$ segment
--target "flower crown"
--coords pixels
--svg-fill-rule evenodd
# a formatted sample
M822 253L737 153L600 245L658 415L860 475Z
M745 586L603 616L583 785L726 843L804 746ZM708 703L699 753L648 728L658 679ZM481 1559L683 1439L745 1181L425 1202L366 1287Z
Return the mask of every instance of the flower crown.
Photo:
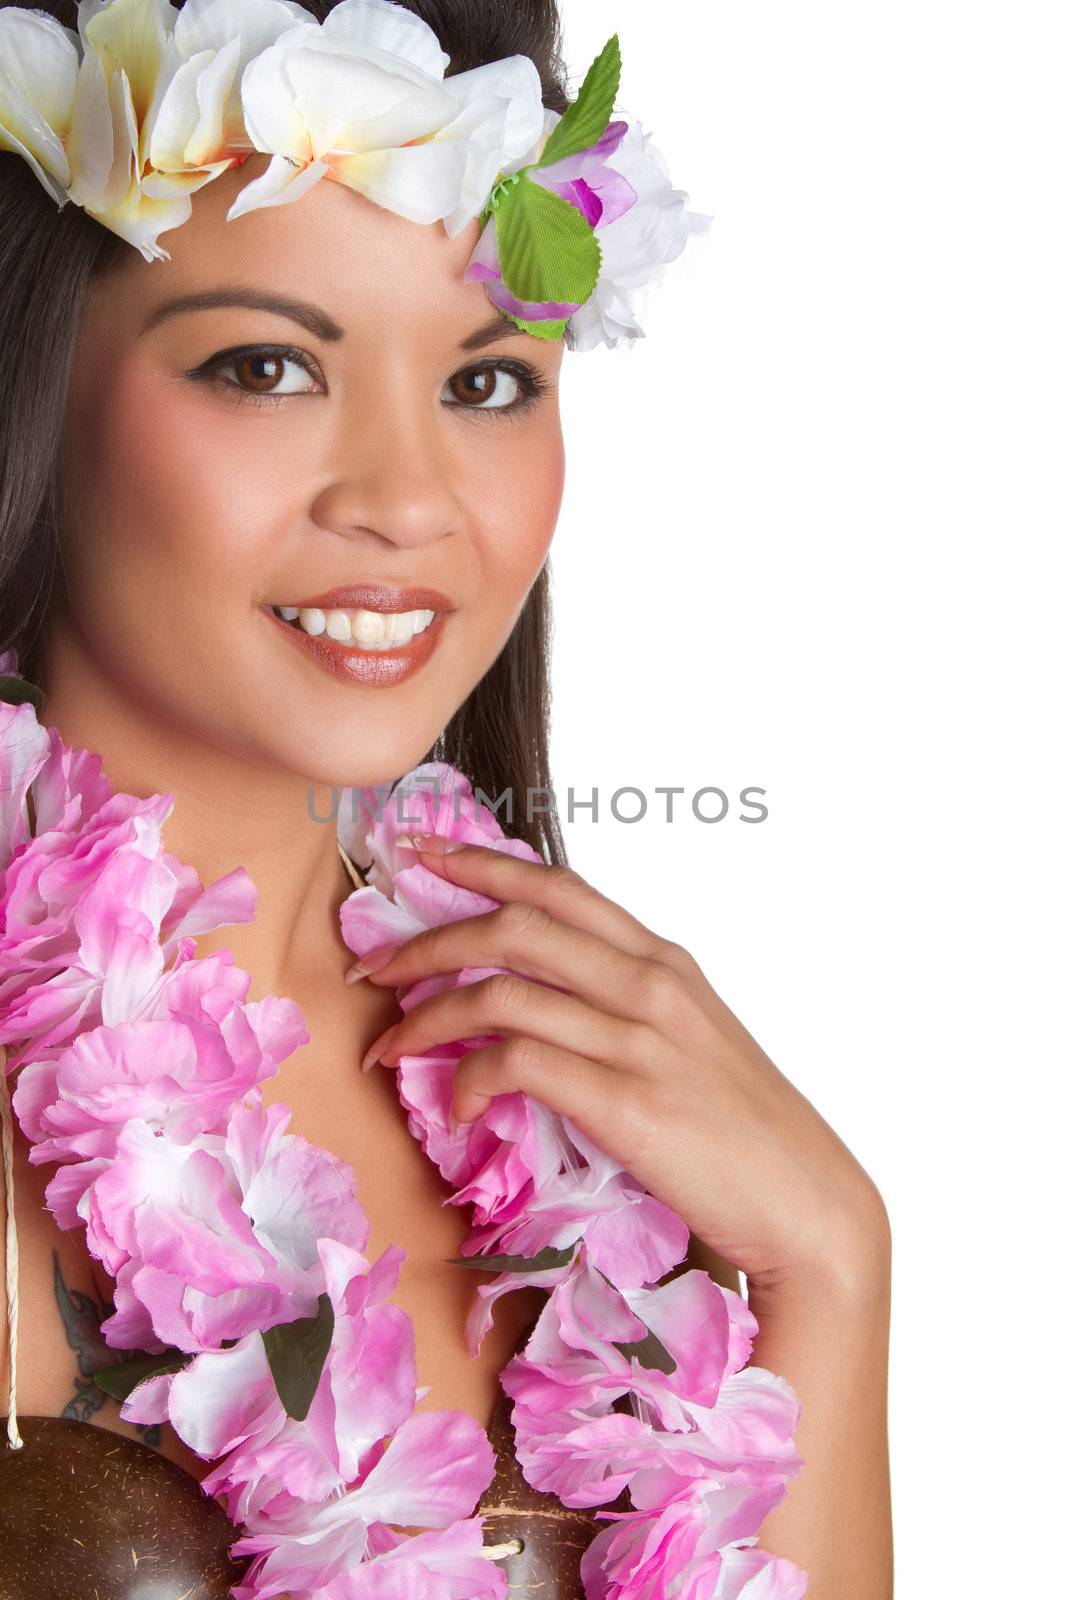
M622 69L618 36L607 42L563 116L543 104L539 70L521 54L446 77L449 59L429 25L393 0L341 0L320 23L294 0L187 0L179 11L166 0L79 0L76 33L40 10L0 9L0 148L21 155L60 206L71 200L150 259L170 259L157 237L190 218L193 192L258 151L271 154L270 166L244 186L227 212L228 221L258 207L289 203L326 176L411 221L442 222L451 238L477 218L482 230L464 279L483 282L491 302L527 332L584 349L641 338L633 299L710 219L687 210L687 194L672 187L662 158L636 120L612 117Z

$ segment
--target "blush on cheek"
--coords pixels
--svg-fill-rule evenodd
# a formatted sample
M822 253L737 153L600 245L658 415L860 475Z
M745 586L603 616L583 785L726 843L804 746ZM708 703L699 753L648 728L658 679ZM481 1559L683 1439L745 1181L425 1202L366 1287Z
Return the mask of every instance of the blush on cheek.
M79 477L87 493L76 502L89 527L106 528L113 548L125 547L153 568L156 580L180 581L190 571L197 582L232 584L231 594L255 591L265 561L277 547L279 528L293 525L301 485L278 446L278 430L251 426L238 407L211 397L201 385L182 378L147 374L133 363L108 387L103 405L80 407L75 458L83 464Z
M527 587L533 582L549 550L559 517L564 487L564 450L557 430L514 457L507 472L494 478L481 501L479 520L493 546L495 560L513 580Z
M563 492L563 449L557 434L534 442L522 453L516 452L506 473L500 473L484 485L477 512L484 596L492 597L484 614L487 629L482 642L490 647L482 671L504 645L519 618L548 553L557 524Z

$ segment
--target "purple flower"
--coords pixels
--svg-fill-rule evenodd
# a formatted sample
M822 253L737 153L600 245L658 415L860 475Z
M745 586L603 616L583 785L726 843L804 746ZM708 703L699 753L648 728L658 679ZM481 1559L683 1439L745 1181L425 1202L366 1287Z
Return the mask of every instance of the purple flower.
M669 1504L641 1513L603 1513L615 1523L596 1535L583 1554L579 1571L587 1600L627 1600L639 1594L643 1600L787 1600L801 1600L807 1585L806 1577L790 1561L748 1548L765 1516L782 1500L784 1484L719 1486L705 1481Z
M546 166L530 166L528 178L555 193L579 210L594 231L599 231L625 214L637 202L637 192L624 175L607 164L627 133L628 123L622 120L610 122L599 142L575 155ZM485 283L489 299L509 315L529 320L564 320L579 309L579 302L524 302L515 297L503 280L495 214L484 228L464 275L464 281Z
M341 1496L318 1504L292 1503L249 1518L249 1533L231 1548L234 1556L257 1556L248 1583L234 1590L236 1600L264 1600L291 1593L315 1593L344 1575L360 1570L370 1551L372 1530L377 1523L445 1530L469 1515L494 1476L495 1458L485 1433L468 1415L455 1411L415 1411L397 1428L390 1443L359 1480ZM399 1561L403 1547L394 1547L390 1559ZM374 1586L355 1593L375 1594ZM504 1592L488 1587L488 1594Z
M357 1478L370 1453L409 1416L418 1396L412 1321L400 1307L382 1303L394 1291L404 1251L392 1245L371 1265L359 1250L324 1237L317 1243L323 1281L335 1312L334 1335L309 1413L302 1422L287 1415L279 1398L260 1335L250 1333L230 1349L205 1351L180 1372L145 1381L124 1402L123 1418L140 1423L168 1421L187 1445L216 1466L203 1483L206 1492L224 1496L235 1521L244 1521L268 1507L331 1498Z
M450 1528L408 1536L402 1534L389 1549L347 1571L316 1591L317 1600L506 1600L508 1584L505 1572L482 1554L482 1517L475 1517L453 1523Z
M541 1181L514 1216L502 1222L473 1227L465 1254L502 1253L533 1256L546 1247L563 1248L582 1239L590 1262L617 1285L639 1285L658 1279L684 1257L690 1232L678 1215L643 1189L615 1161L608 1158L567 1118L560 1118L571 1148L564 1167Z
M142 800L105 790L93 757L80 762L69 758L53 732L53 749L31 786L37 814L37 833L16 851L6 869L0 903L0 1041L9 1047L9 1067L59 1053L80 1030L133 1019L149 1006L169 960L183 952L182 940L227 923L252 919L256 892L244 869L237 869L204 891L195 872L170 857L162 847L161 828L172 808L171 796Z
M115 1155L119 1130L136 1118L180 1144L224 1126L234 1105L261 1082L277 1073L279 1062L311 1038L296 1003L273 998L247 1004L250 976L234 965L229 951L198 961L186 961L162 976L149 1017L81 1032L67 1049L54 1058L28 1063L21 1072L12 1102L24 1133L32 1142L30 1161L35 1164Z
M114 1347L137 1348L146 1315L156 1340L189 1352L217 1349L223 1341L314 1314L326 1281L317 1244L325 1237L362 1252L370 1227L356 1200L352 1167L298 1136L284 1133L291 1109L280 1104L267 1108L254 1102L237 1106L230 1117L225 1136L201 1135L191 1144L179 1144L141 1120L132 1120L118 1133L116 1154L78 1200L78 1213L85 1219L90 1250L117 1279L116 1314L102 1324L105 1337Z

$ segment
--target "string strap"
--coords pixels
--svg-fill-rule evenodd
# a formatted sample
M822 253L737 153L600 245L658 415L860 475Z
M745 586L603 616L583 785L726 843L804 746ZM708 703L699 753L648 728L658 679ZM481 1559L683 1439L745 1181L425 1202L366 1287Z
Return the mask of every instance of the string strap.
M23 1448L24 1442L19 1432L17 1418L17 1342L19 1299L19 1265L14 1193L14 1145L12 1112L6 1065L7 1049L0 1043L0 1144L3 1158L5 1207L5 1265L6 1315L8 1334L8 1370L9 1388L7 1430L9 1448L17 1450Z

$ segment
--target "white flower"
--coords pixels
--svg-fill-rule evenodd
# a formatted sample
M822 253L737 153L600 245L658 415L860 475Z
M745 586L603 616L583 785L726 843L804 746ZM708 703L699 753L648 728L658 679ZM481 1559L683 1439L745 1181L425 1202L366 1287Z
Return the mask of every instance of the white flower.
M637 313L641 290L661 280L663 267L680 255L692 233L706 233L711 218L687 209L688 194L672 186L664 158L638 121L617 110L615 116L629 122L628 131L608 162L634 187L638 198L626 213L596 232L602 251L602 267L593 295L569 319L574 350L585 351L602 342L612 347L644 337Z
M542 121L541 84L532 60L518 55L445 79L448 60L429 25L391 0L341 0L321 24L312 21L288 31L249 65L240 82L245 124L252 146L273 156L268 168L244 188L227 214L230 219L263 205L285 203L303 194L322 176L332 177L409 220L426 223L442 220L453 235L479 214L502 167L531 142Z
M77 36L47 15L34 11L6 8L0 12L0 148L22 156L54 199L62 206L70 176L64 141L68 132L79 62Z
M146 259L170 257L158 244L158 234L186 222L191 214L191 194L249 152L234 83L249 60L307 13L288 0L189 0L179 13L165 0L85 0L78 10L84 50L75 96L68 147L72 171L69 197L138 248Z
M535 141L504 169L509 174L534 165L533 177L574 205L586 208L578 188L587 183L606 206L596 213L586 210L601 251L601 265L594 293L568 317L572 348L583 352L601 344L630 344L644 335L637 316L638 292L661 277L663 267L681 253L691 233L707 231L711 218L687 210L688 195L672 186L663 157L637 120L615 111L605 138L610 146L610 128L625 125L621 139L603 155L600 145L559 162L540 165L547 142L562 118L553 109L543 108L543 125ZM516 306L501 280L495 219L490 220L470 259L489 275L488 295L510 313ZM612 173L624 180L620 186L608 181Z
M43 13L5 9L0 14L0 145L23 155L59 206L71 199L151 259L169 256L158 244L158 234L189 219L192 192L247 155L251 147L243 129L237 80L248 61L308 14L292 0L189 0L179 13L167 0L80 0L77 34Z

